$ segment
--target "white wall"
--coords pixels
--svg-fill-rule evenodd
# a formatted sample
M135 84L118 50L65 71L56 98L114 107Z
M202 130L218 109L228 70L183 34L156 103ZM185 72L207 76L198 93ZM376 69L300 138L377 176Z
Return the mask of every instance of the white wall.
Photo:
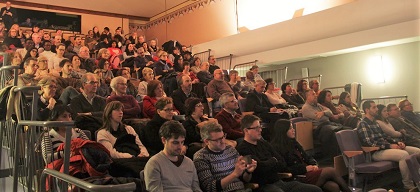
M308 68L310 76L322 75L321 88L341 86L353 82L357 82L362 84L362 98L369 98L383 96L392 96L407 95L410 100L414 105L416 111L420 111L420 79L419 75L420 65L420 42L413 42L404 44L374 49L340 55L314 59L305 61L297 62L266 68L260 71L270 70L286 66L288 67L287 79L301 78L301 68ZM385 73L390 72L385 77L385 83L376 83L370 78L379 72L369 69L372 64L370 59L380 55L383 57Z

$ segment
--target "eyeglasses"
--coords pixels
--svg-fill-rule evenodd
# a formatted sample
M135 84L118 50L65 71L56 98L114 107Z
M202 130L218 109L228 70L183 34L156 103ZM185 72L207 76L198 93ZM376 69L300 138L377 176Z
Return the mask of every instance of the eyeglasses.
M264 128L261 126L258 126L254 127L250 127L245 129L254 130L252 129L257 130L261 130Z
M48 62L48 60L39 60L39 62Z
M127 83L117 83L118 85L127 86Z
M209 141L220 142L224 140L225 138L226 140L227 133L224 133L223 137L215 139L208 139Z
M172 108L166 108L168 109L163 109L163 111L168 112L173 112L175 110Z
M196 104L195 107L203 107L203 104L199 103L200 104Z
M52 85L46 86L48 85L44 86L44 88L55 89L57 89L57 86Z
M91 84L92 85L99 84L99 81L89 81L85 83L87 84Z
M30 67L34 67L38 68L40 66L36 64L32 64L34 65L29 65Z
M413 106L413 104L409 103L407 104L403 105L405 106Z

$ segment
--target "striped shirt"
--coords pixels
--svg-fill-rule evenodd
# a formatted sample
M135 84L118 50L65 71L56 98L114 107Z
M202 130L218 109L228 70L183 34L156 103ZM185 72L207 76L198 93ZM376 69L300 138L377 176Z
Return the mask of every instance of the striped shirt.
M221 186L221 180L230 174L234 171L236 162L239 155L235 148L228 145L225 150L219 152L215 152L211 151L208 147L203 148L194 154L194 163L197 170L197 174L200 182L200 185L203 191L212 192L224 191L225 192L229 191L244 190L244 184L238 177L223 190Z

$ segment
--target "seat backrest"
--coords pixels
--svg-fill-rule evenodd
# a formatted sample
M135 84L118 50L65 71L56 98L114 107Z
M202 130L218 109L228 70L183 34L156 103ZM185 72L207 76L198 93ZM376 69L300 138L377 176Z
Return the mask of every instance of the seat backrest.
M299 122L293 123L296 131L296 140L300 143L304 150L309 150L314 149L313 140L313 126L311 121L301 121Z
M309 119L302 117L294 117L296 118L291 118L290 120L292 124L293 124L304 121L309 121Z
M359 139L355 130L343 130L336 132L336 138L341 152L346 151L363 151L361 147L361 145ZM354 161L355 165L366 162L365 161L365 159L364 155L359 155L354 157Z
M246 98L242 98L244 99L239 99L238 101L239 107L241 112L246 112L246 107L245 109L246 105Z
M407 157L405 161L406 161L408 167L409 167L411 178L414 182L419 190L420 190L420 166L417 159L417 154L412 154Z

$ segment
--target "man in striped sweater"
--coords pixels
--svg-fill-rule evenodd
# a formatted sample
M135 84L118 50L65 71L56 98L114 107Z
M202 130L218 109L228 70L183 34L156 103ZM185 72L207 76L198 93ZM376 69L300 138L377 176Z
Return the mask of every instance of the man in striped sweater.
M225 141L226 135L222 130L222 126L216 122L208 121L202 127L200 131L201 137L206 146L194 154L194 162L202 191L212 192L221 191L247 191L244 187L244 181L246 182L250 180L253 172L257 166L257 162L253 160L246 162L246 158L239 156L239 154L234 147L226 145Z

